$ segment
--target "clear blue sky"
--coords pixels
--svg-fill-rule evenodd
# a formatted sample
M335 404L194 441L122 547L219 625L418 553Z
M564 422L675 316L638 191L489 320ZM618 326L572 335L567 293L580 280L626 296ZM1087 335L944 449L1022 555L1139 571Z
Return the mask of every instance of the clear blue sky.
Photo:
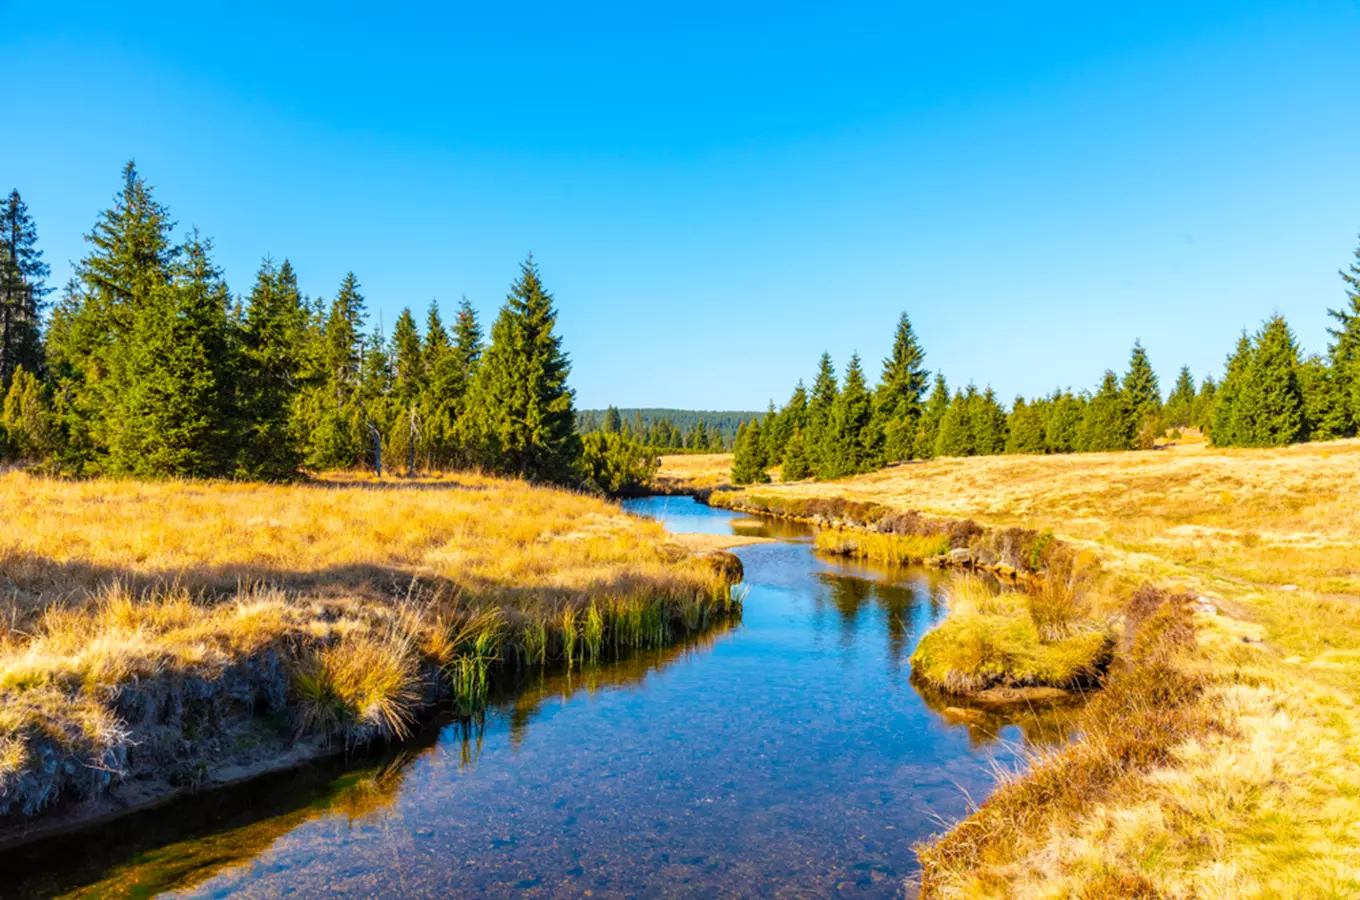
M932 366L957 383L993 384L1004 396L1091 385L1141 337L1167 388L1179 364L1217 372L1238 331L1279 309L1309 350L1325 349L1325 309L1344 300L1336 270L1350 261L1360 230L1360 9L1355 2L1109 4L780 4L736 10L734 4L423 4L212 4L0 3L0 53L7 71L0 182L25 194L58 285L84 251L82 237L117 190L119 166L133 156L178 220L211 236L234 291L246 292L263 255L292 259L306 293L331 296L346 270L355 270L373 311L389 326L402 306L471 299L489 324L523 255L532 250L556 296L579 404L747 408L782 399L827 348L839 366L857 349L875 378L899 310L911 312Z

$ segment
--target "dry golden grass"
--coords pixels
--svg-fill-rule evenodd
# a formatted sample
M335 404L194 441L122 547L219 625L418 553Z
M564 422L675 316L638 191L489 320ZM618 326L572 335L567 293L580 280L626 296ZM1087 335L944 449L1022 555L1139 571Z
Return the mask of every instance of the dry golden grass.
M126 737L113 714L122 686L175 673L203 679L258 677L239 668L272 652L291 665L290 705L300 730L359 738L404 734L433 669L445 668L459 702L484 699L488 666L511 657L525 665L597 655L607 638L615 649L663 641L670 629L693 630L729 603L726 582L710 566L690 561L690 552L671 543L661 525L625 515L606 501L563 491L471 475L409 483L339 476L314 484L290 486L208 483L66 482L12 473L0 475L0 804L1 817L33 753L65 752L88 762L113 752ZM53 803L51 792L30 792L27 808Z
M695 490L707 489L730 483L733 455L729 453L717 454L674 454L660 457L661 467L655 479L660 490L678 487Z
M1220 723L1212 733L1192 731L1155 766L1118 778L1104 794L1008 834L1004 851L978 865L953 868L927 858L931 895L953 897L1360 897L1360 440L1267 449L1222 450L1187 441L1149 452L945 459L906 464L835 482L759 486L762 497L833 498L1048 531L1099 556L1108 575L1106 613L1134 584L1150 582L1210 599L1194 617L1199 642L1181 664L1204 683L1194 710ZM702 459L689 458L687 468L703 472Z

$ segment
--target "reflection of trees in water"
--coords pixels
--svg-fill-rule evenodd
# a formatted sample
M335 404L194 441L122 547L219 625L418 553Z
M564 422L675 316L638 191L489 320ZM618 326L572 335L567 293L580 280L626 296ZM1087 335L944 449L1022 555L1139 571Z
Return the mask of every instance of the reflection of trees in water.
M891 672L899 672L905 663L921 625L918 619L926 599L931 623L936 619L940 608L933 583L925 577L914 578L909 584L889 582L840 573L819 573L818 580L822 588L813 594L817 615L823 615L826 606L835 611L840 627L840 642L843 648L849 649L863 622L863 615L872 603L882 613L887 642L887 657Z

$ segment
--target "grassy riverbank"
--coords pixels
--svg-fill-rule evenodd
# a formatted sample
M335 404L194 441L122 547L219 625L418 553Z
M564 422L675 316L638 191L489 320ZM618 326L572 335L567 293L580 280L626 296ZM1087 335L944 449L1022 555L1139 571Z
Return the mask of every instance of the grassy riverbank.
M296 487L214 483L63 482L9 473L0 481L0 727L0 822L17 823L81 798L93 812L110 792L133 805L172 791L266 769L332 748L407 735L421 713L445 698L471 710L484 701L490 680L502 669L585 664L700 630L733 609L728 577L704 559L670 542L661 526L626 516L605 501L512 481L469 476L412 483L339 478Z
M723 499L730 506L754 495L785 505L830 500L1043 532L1099 558L1103 574L1092 590L1093 615L1108 617L1124 638L1103 696L1086 719L1085 741L1032 765L1029 774L1002 788L971 817L922 853L925 893L931 896L1247 897L1256 896L1327 897L1360 895L1360 440L1263 450L1220 450L1190 443L1149 452L947 459L908 464L837 482L764 485ZM702 460L690 458L690 470L706 471ZM1156 585L1160 592L1138 593L1143 583Z

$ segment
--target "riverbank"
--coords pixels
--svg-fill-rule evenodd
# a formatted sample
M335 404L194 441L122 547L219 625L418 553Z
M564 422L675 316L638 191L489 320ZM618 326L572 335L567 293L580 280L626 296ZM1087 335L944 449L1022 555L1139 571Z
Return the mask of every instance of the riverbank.
M1098 555L1105 575L1100 591L1126 642L1100 712L1108 724L1068 751L1038 761L937 842L922 847L923 893L929 896L1185 896L1345 896L1360 893L1360 555L1360 441L1346 441L1269 450L1217 450L1200 444L1135 453L992 457L915 462L836 482L765 485L721 496L724 506L758 495L785 504L832 500L1042 532ZM1128 613L1138 584L1155 584L1167 611L1143 643L1144 665L1130 664L1136 644ZM690 458L689 470L706 471L703 460Z
M0 843L12 845L39 835L376 741L400 741L438 706L473 712L502 672L584 665L642 648L656 648L740 611L731 589L734 557L677 545L659 525L630 517L605 501L517 482L472 476L407 482L338 477L295 487L212 483L61 482L12 473L0 477L0 587Z

